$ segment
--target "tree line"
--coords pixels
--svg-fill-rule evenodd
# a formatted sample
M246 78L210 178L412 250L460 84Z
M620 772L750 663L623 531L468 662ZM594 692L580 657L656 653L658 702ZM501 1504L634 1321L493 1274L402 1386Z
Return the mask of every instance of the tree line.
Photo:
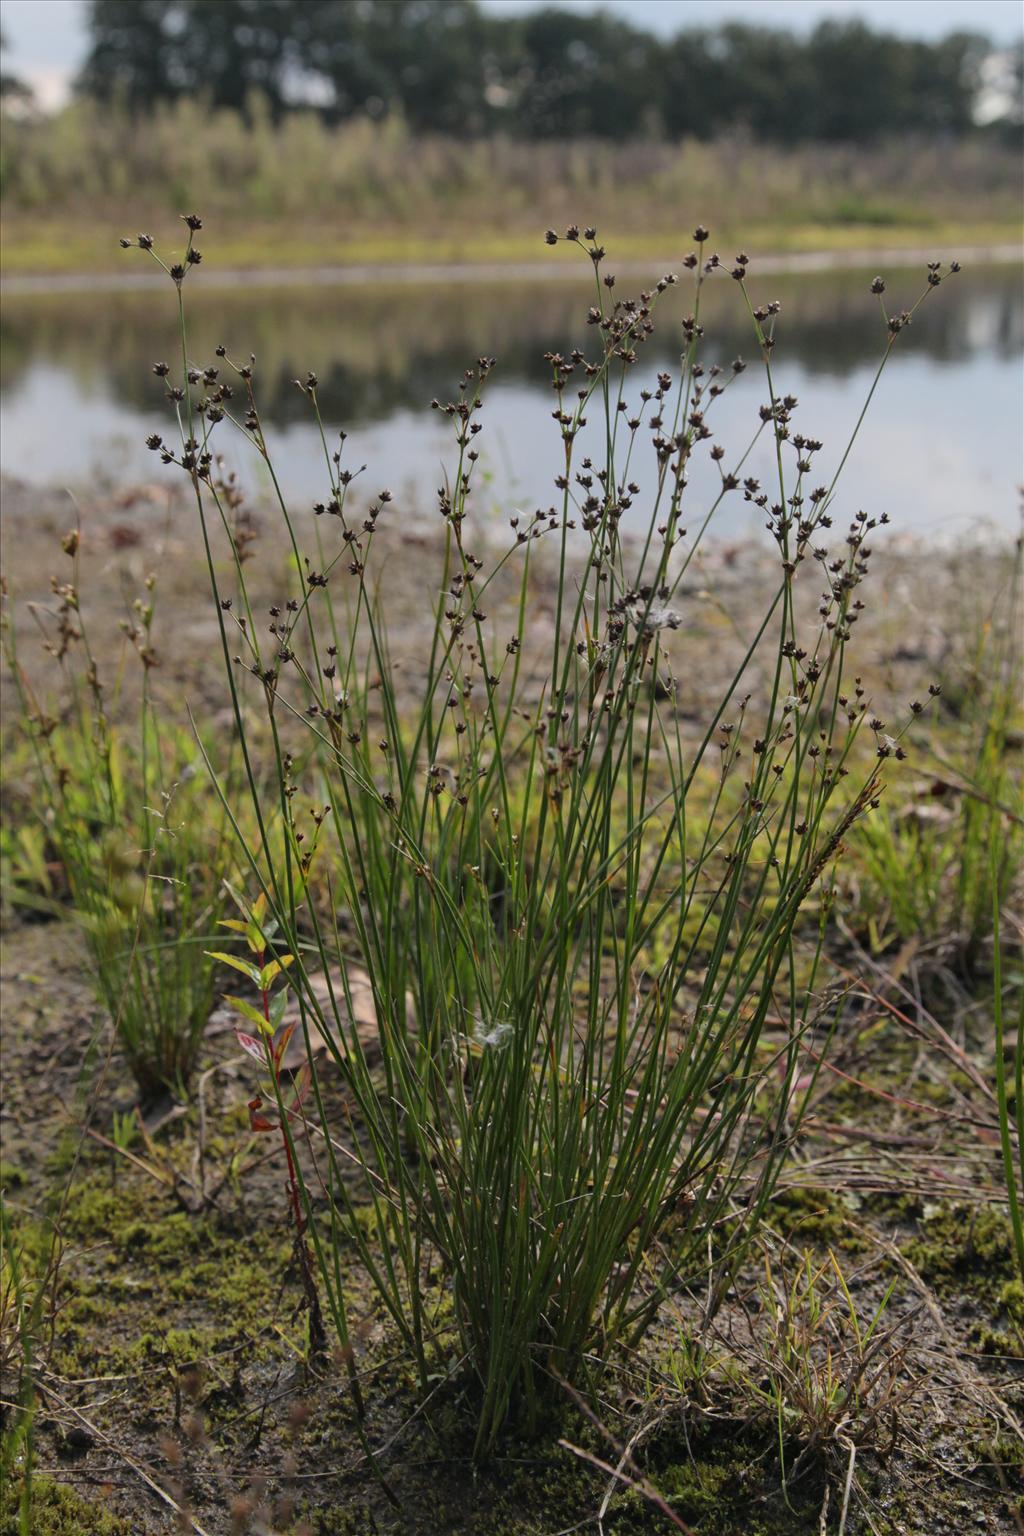
M241 108L259 91L276 117L298 106L313 107L332 123L360 114L378 118L399 112L413 131L477 136L501 131L518 137L707 138L739 129L776 142L869 140L906 132L954 134L969 130L989 43L982 36L958 32L934 43L889 35L857 22L824 21L806 36L747 24L687 29L670 38L658 38L613 13L551 7L510 16L485 12L470 0L95 0L89 12L90 49L77 86L86 94L139 109L154 101L201 95L213 105Z

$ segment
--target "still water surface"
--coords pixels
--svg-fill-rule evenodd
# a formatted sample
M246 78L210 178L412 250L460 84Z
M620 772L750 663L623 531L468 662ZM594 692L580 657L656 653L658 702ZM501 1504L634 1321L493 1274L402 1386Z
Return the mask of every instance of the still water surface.
M206 287L196 280L189 296L191 357L206 364L221 341L237 359L255 351L261 411L284 492L300 506L326 495L320 438L295 379L315 371L330 433L346 430L345 460L354 469L367 463L366 495L388 485L399 507L431 515L437 487L454 464L450 424L430 408L431 397L452 398L463 370L483 353L497 358L483 409L477 506L509 511L550 505L562 455L544 351L597 350L585 315L595 292L588 282L542 280L470 281L455 274L444 282ZM1007 532L1017 527L1024 392L1021 365L1024 307L1018 267L969 269L934 292L898 341L844 473L837 514L886 511L897 528L942 540L985 528ZM143 445L146 435L172 426L152 362L179 356L173 293L168 291L10 295L4 302L0 372L3 471L33 483L77 486L172 476ZM793 429L824 441L817 467L824 482L839 463L885 347L885 329L866 273L842 272L756 277L750 283L755 301L781 300L774 365L777 392L798 396ZM745 357L749 368L713 407L710 423L729 469L748 446L768 391L739 288L723 275L704 288L705 364ZM677 371L682 319L692 305L689 279L661 300L654 330L625 391L632 406L659 370ZM264 488L266 472L239 435L226 422L218 428L219 449L252 490ZM705 452L691 473L690 520L697 520L718 479ZM718 532L735 537L758 525L737 492L715 518ZM893 309L914 301L923 287L922 273L890 273L886 300ZM645 490L653 483L653 458L644 434L629 471ZM769 479L773 452L765 433L742 470ZM615 295L634 293L642 281L620 279Z

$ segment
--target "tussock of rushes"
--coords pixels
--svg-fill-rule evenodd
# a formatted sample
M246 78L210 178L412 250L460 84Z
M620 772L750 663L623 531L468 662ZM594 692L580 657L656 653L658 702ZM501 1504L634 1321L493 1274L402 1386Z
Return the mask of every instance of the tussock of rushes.
M344 1086L345 1110L331 1110L322 1057L305 1112L278 1100L287 1136L311 1136L320 1188L302 1190L323 1288L346 1358L351 1359L340 1255L353 1243L428 1387L442 1357L478 1383L478 1454L488 1452L511 1414L531 1425L553 1378L585 1378L616 1343L640 1337L672 1280L714 1267L720 1283L743 1257L802 1112L806 1029L833 1027L839 1006L819 979L831 867L852 827L877 804L886 760L904 755L899 736L874 717L847 660L877 520L861 512L830 548L837 481L814 485L821 443L794 429L796 401L775 386L777 302L756 303L746 253L723 263L700 227L683 266L691 291L677 372L641 391L632 377L673 275L634 298L618 299L594 228L546 236L576 249L595 277L589 348L547 357L564 462L552 507L514 516L501 552L473 512L490 358L467 370L452 401L433 403L452 426L452 461L436 501L441 531L433 618L420 657L422 692L410 703L389 648L385 551L402 540L390 491L357 512L344 448L323 437L325 492L312 517L278 504L301 579L266 616L253 614L241 562L226 581L214 553L235 548L214 462L227 417L273 473L259 412L256 361L190 357L182 296L200 221L190 216L186 256L168 264L140 237L177 287L183 352L176 369L158 365L179 430L151 446L192 481L221 632L226 671L260 836L244 844L253 895L266 894L307 1026L322 1035ZM683 579L723 500L739 494L761 511L779 554L778 585L762 613L748 616L748 653L699 729L683 722L677 667ZM704 284L733 280L762 362L766 396L746 442L728 452L713 440L716 402L745 366L711 361L700 318ZM690 506L685 486L691 460L709 451L722 480L710 505ZM277 769L274 793L261 794L253 757L254 709L261 709ZM366 973L376 1012L375 1040L357 1025L352 986ZM765 486L745 473L746 456L766 437L777 468ZM824 591L814 626L797 624L797 577ZM881 363L914 311L888 317L882 296ZM630 466L644 451L653 455L655 491L642 496ZM297 381L323 434L317 377ZM439 1334L442 1295L454 1298L454 1339ZM796 934L810 934L809 957L795 961ZM547 580L545 617L534 603L537 578ZM313 1199L326 1193L328 1219L313 1218ZM932 268L921 298L945 275Z
M75 529L63 539L63 554L70 561L69 579L51 578L54 603L32 609L58 678L47 696L37 693L18 660L15 627L5 614L2 648L18 693L29 748L26 771L38 840L25 843L37 856L12 863L13 901L26 907L59 913L45 854L49 850L61 871L86 940L98 995L112 1021L143 1101L187 1089L214 999L214 965L202 948L224 903L221 881L231 872L229 829L190 733L162 718L151 692L151 671L159 663L153 639L155 577L122 622L126 651L138 661L142 678L125 723L115 723L124 680L123 666L109 685L99 674L80 600L80 537Z
M1020 541L1006 581L984 586L984 611L967 632L973 634L963 677L952 676L945 689L946 708L955 723L921 741L920 759L928 774L911 787L911 795L890 802L883 816L866 821L857 831L854 868L860 867L853 925L862 927L874 951L913 939L930 949L930 967L937 971L951 962L969 981L983 968L996 924L995 914L1012 906L1024 854L1024 813L1011 746L1020 736L1022 661L1019 643L1024 543Z

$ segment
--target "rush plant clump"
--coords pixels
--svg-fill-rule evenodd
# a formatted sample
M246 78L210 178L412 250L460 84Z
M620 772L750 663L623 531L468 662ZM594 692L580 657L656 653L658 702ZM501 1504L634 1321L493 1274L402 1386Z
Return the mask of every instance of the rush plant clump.
M83 609L79 568L82 536L76 527L61 540L67 577L51 577L52 602L30 606L55 674L54 686L43 691L20 663L14 623L5 615L2 646L18 695L28 747L25 775L30 793L38 857L14 897L23 905L59 913L45 854L51 851L86 939L97 992L112 1021L143 1101L187 1089L213 1003L215 966L202 947L223 906L222 878L230 871L230 827L203 770L201 753L190 733L167 718L154 699L151 674L160 663L153 634L156 578L151 574L121 623L124 655L112 678L102 676ZM134 662L140 675L127 679Z
M723 263L700 226L682 266L689 289L677 371L643 376L644 348L677 276L620 299L594 228L546 236L579 252L594 278L588 347L547 354L560 462L551 506L512 514L501 546L478 506L483 407L495 360L479 357L449 400L432 402L452 429L451 462L435 504L434 572L413 673L393 654L385 557L400 558L410 522L387 489L358 506L343 438L331 446L314 373L298 383L323 439L324 496L310 512L294 512L281 492L260 414L256 361L191 356L183 300L201 221L192 214L184 257L164 263L145 234L133 242L160 260L176 291L182 327L179 363L157 363L176 429L149 445L192 483L256 835L240 840L250 888L265 903L259 969L285 962L310 1057L309 1110L283 1100L266 1010L247 1050L265 1057L283 1136L300 1127L312 1156L292 1162L327 1307L344 1347L349 1337L341 1255L354 1248L428 1388L442 1371L466 1371L477 1387L477 1454L489 1451L510 1415L531 1426L553 1382L586 1382L614 1346L641 1338L671 1283L704 1275L720 1296L759 1225L841 1006L822 965L833 868L851 831L878 803L886 767L904 754L903 730L877 718L848 656L868 581L874 517L859 511L835 533L838 479L865 416L862 410L830 476L819 472L824 444L795 427L798 402L776 382L779 303L755 298L748 255ZM686 658L687 574L728 498L741 498L761 516L778 553L771 590L761 609L744 613L742 651L712 704L694 724ZM268 471L293 557L292 584L265 616L255 614L215 467L229 429ZM761 366L764 392L747 441L729 451L715 436L717 402L745 373L743 359L717 359L700 318L705 284L733 280ZM884 345L877 377L914 309L888 314L880 278ZM704 455L714 467L716 491L698 503L687 478ZM355 994L368 984L376 1022L368 1033ZM770 471L762 483L748 462L767 445ZM816 611L798 600L809 582L821 591ZM946 276L932 265L921 299ZM270 750L271 791L256 761Z

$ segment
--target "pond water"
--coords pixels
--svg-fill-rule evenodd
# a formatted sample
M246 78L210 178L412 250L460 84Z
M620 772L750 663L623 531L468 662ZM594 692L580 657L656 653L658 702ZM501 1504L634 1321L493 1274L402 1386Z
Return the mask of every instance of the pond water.
M585 321L595 290L587 280L517 277L499 281L457 274L427 283L238 283L231 287L202 286L205 270L189 283L190 351L203 364L222 341L236 359L255 351L261 411L283 490L300 506L325 496L324 456L306 399L292 380L316 372L329 433L346 430L345 463L369 466L362 482L369 497L387 485L400 508L432 515L445 472L455 464L450 423L430 407L431 398L452 399L463 371L482 353L496 358L482 418L477 506L505 512L549 506L563 457L544 352L595 349L595 334ZM1024 316L1019 268L996 266L965 271L929 296L913 323L900 337L844 471L837 514L886 511L896 528L941 540L986 528L1005 533L1017 527L1024 389L1020 364ZM148 433L170 434L171 420L151 363L177 357L175 300L169 286L151 291L12 293L4 297L0 370L3 471L32 483L77 486L172 476L143 445ZM798 396L793 428L826 444L816 467L826 483L841 459L885 346L885 331L867 271L759 276L754 265L751 286L755 301L781 300L773 365L777 391ZM713 407L710 423L730 469L751 441L768 388L739 288L722 274L704 288L705 364L745 357L749 368ZM660 302L655 333L629 376L626 397L634 405L659 370L677 370L683 317L692 305L689 277ZM226 422L218 428L220 450L248 487L262 490L267 473L239 434ZM691 473L689 520L698 519L719 474L704 452ZM737 492L716 516L717 531L735 538L760 524ZM890 309L914 302L924 285L921 270L887 274ZM629 471L645 491L653 481L653 454L643 433ZM742 470L769 479L773 450L764 433ZM643 278L620 278L615 295L636 293Z

